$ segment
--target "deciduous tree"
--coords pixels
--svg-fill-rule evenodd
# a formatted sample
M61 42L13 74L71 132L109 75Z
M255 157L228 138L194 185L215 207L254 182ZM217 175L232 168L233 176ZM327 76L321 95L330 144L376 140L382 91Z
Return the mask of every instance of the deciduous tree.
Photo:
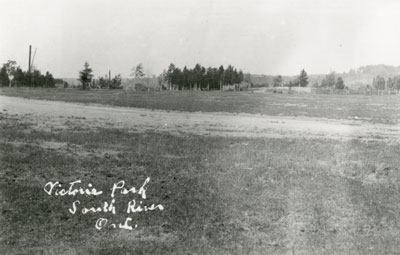
M321 87L326 88L334 88L336 83L336 79L335 75L336 76L334 72L331 72L331 73L325 76L321 82Z
M373 79L373 83L372 84L375 89L378 90L379 94L380 93L385 89L386 82L384 77L383 79L383 77L378 75L379 76L377 76Z
M278 75L274 77L273 80L273 87L278 87L282 85L282 76L280 75Z
M9 84L10 88L11 86L12 75L13 77L17 68L16 63L16 61L10 60L8 60L3 66L5 67L9 80Z
M4 64L0 70L0 85L3 86L9 86L10 80L5 66Z
M132 76L135 78L141 78L145 77L145 73L144 71L143 64L141 63L139 63L136 67L132 68L132 72L133 71L131 75Z
M335 85L335 88L339 90L343 90L345 87L344 82L342 78L343 77L338 77Z

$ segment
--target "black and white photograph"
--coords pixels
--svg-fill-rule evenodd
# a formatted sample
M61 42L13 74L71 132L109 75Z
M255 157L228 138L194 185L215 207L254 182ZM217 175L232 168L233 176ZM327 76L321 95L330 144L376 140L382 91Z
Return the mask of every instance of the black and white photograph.
M142 254L223 255L400 254L400 32L400 1L391 0L69 0L0 0L0 255L88 255L138 255Z

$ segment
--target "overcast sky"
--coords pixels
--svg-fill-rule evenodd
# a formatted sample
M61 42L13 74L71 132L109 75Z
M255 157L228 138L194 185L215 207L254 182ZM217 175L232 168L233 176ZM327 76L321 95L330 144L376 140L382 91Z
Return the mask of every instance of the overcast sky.
M196 62L206 66L215 66L231 64L248 72L262 74L297 74L303 67L309 74L326 73L332 70L342 72L361 65L374 64L400 65L400 1L345 0L341 1L291 0L145 0L138 1L128 0L65 0L5 1L1 0L0 27L0 64L10 59L15 60L23 69L27 69L28 48L30 43L37 51L34 64L43 72L48 70L57 77L77 77L84 61L88 61L94 70L96 76L106 74L109 69L126 77L130 74L130 69L139 62L143 63L148 74L158 74L172 62L181 68L185 65L193 67Z

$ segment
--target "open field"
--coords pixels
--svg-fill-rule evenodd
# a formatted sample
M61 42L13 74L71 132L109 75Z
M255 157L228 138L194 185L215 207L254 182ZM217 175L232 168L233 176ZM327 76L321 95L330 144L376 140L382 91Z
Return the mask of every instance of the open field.
M71 119L76 119L75 123L80 121L79 127L87 130L104 127L114 127L127 128L133 132L154 131L161 131L173 134L191 134L248 137L274 137L291 138L298 137L315 138L350 139L354 138L365 139L382 139L390 142L397 141L400 130L400 124L391 124L373 123L363 120L340 120L311 117L275 116L256 114L247 114L241 113L237 114L218 112L188 112L153 110L122 107L113 107L101 105L93 105L70 103L55 101L46 101L0 96L0 107L11 114L24 114L24 119L32 121L37 130L67 129L71 124Z
M33 100L0 96L0 197L2 202L0 222L0 254L11 254L394 254L398 252L400 203L399 139L397 97L244 94L232 93L141 93L127 94L121 91L91 91L57 90L57 94L49 90L23 90L23 97L103 104L93 105ZM165 211L134 215L139 228L130 231L119 229L97 230L94 226L95 220L102 215L116 221L123 221L124 213L111 216L104 214L72 215L67 211L75 197L49 197L43 190L44 183L57 180L66 183L79 179L105 190L120 179L138 187L146 177L152 177L147 193L151 202L164 204ZM89 196L81 196L81 202L94 206L99 200ZM137 106L148 109L133 109L121 107L108 107L103 105ZM19 90L2 89L1 94L14 95ZM127 202L120 198L118 206ZM158 109L187 111L167 111ZM335 108L329 113L329 107Z
M386 95L382 96L372 95L331 95L309 94L294 94L290 95L284 94L240 92L186 92L182 91L144 92L130 92L118 90L96 90L84 91L76 89L40 89L18 88L0 88L0 94L3 95L39 99L71 102L90 103L151 109L172 110L195 112L208 112L251 113L278 116L301 116L336 119L363 120L375 123L394 124L399 123L400 117L400 95Z

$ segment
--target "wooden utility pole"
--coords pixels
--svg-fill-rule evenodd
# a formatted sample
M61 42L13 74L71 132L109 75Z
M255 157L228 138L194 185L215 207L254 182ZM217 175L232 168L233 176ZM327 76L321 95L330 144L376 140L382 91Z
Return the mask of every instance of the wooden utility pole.
M109 79L111 82L111 70L109 68Z
M31 48L32 48L30 44L29 47L29 55L28 70L29 75L31 72Z

